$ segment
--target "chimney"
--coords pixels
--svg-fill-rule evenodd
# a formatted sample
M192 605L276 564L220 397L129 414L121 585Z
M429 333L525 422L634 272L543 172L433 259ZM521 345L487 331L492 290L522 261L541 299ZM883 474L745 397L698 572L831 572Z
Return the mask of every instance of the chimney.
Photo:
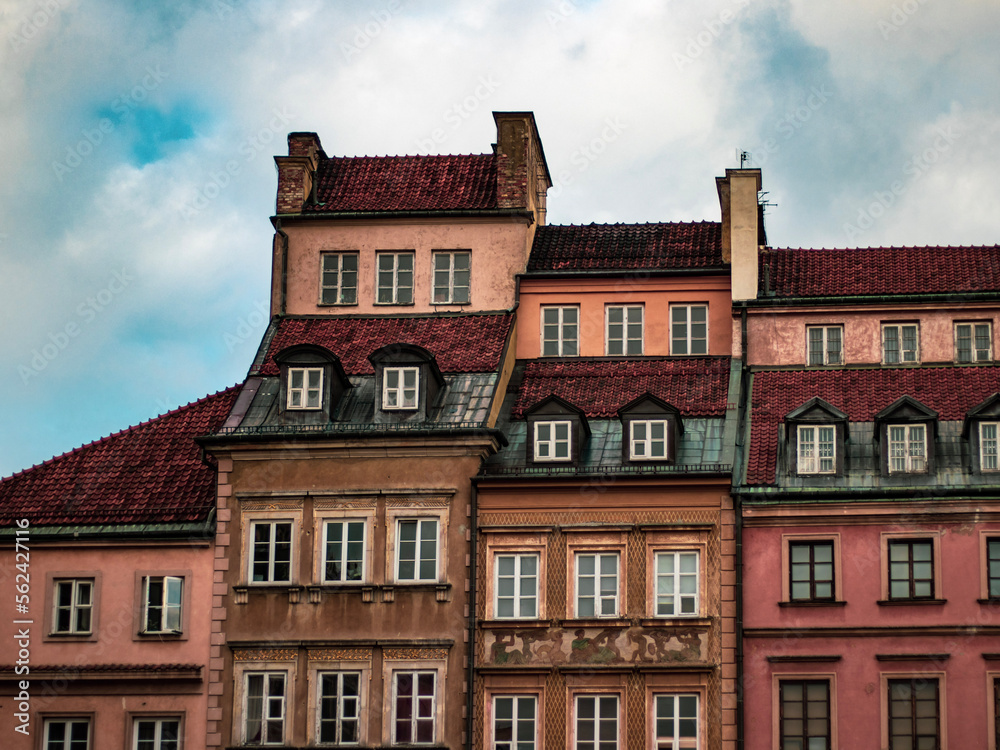
M545 224L546 202L546 192L552 184L533 114L529 112L493 112L497 128L497 192L499 208L520 208L533 213L538 224Z
M301 212L303 205L312 195L315 173L320 159L326 158L317 134L313 132L293 132L288 135L289 156L274 156L278 171L278 180L276 204L277 215Z
M764 233L761 208L758 204L758 194L762 186L762 170L758 169L727 169L725 177L716 177L722 218L722 253L723 261L731 264L731 284L733 301L751 300L757 298L758 280L758 249L766 242Z

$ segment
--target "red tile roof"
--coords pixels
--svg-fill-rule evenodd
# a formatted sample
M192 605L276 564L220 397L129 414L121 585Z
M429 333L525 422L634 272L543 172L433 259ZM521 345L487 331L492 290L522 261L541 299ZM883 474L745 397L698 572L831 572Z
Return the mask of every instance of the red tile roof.
M371 353L386 345L403 343L421 346L434 354L441 372L490 372L496 370L511 328L513 317L510 313L439 316L348 318L292 317L281 320L263 361L251 374L278 375L280 370L272 357L286 347L298 344L315 344L325 347L338 356L348 375L372 374L374 370L367 358Z
M195 437L214 432L222 425L239 392L239 387L233 387L76 449L0 481L0 526L11 526L16 519L28 518L33 526L180 523L202 521L215 502L215 477L213 469L203 463Z
M716 222L676 223L560 225L540 226L536 233L528 264L528 272L563 271L665 270L714 267L723 266L721 253L721 224Z
M928 293L964 293L986 291L1000 291L1000 246L978 246L974 247L919 247L840 249L769 249L761 254L759 261L759 284L762 296L783 297L800 297L921 294Z
M453 210L497 209L497 167L494 155L340 157L328 158L318 166L315 202L304 207L304 211L341 212L370 211Z
M758 372L754 375L751 408L751 432L746 481L752 485L769 485L775 482L779 428L786 415L812 398L819 397L847 414L851 422L873 422L875 415L904 395L910 396L938 413L941 421L962 421L968 411L1000 389L1000 367L977 366L973 367L936 367Z
M620 407L649 392L678 409L684 416L722 416L726 410L730 363L729 357L696 358L590 359L532 360L526 364L524 376L512 413L513 418L522 418L527 409L553 393L582 410L590 418L615 418Z

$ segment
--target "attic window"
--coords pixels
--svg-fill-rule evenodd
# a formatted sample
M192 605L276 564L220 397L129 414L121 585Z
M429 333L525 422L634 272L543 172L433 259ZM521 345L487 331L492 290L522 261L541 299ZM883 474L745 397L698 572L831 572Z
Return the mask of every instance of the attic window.
M668 421L663 419L655 420L634 420L629 423L630 431L630 460L637 461L647 461L662 460L667 457L668 429Z
M926 473L933 470L935 431L938 414L911 397L904 396L875 416L877 438L881 443L881 463L883 473L894 476L917 473Z
M534 456L536 461L571 461L571 440L572 426L570 421L561 421L538 421L534 423Z
M798 425L797 454L797 465L799 474L836 474L836 427L832 425Z
M413 410L418 408L419 367L384 367L382 403L383 409L398 409Z
M786 463L790 475L806 478L824 479L842 473L844 469L845 447L848 430L848 418L846 414L820 398L813 398L786 416Z
M888 429L889 473L913 473L925 471L927 466L927 455L926 430L924 425L890 425Z
M286 405L287 409L321 409L322 402L323 368L288 367L288 376L287 399Z

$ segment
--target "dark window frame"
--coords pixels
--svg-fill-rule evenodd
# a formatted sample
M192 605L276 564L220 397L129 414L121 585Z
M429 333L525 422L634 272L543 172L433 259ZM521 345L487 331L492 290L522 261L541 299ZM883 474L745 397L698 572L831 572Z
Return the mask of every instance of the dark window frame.
M778 720L779 746L784 748L786 740L801 740L803 748L808 747L810 739L825 739L827 750L832 746L832 712L831 685L829 679L810 679L779 679ZM826 708L825 716L826 730L824 734L816 734L809 731L809 718L817 718L809 716L809 703L823 703ZM810 701L808 688L820 686L825 687L825 696L823 700ZM794 686L801 689L801 698L786 700L785 690ZM801 732L794 734L785 733L787 724L801 720ZM799 716L786 716L786 705L796 704L800 706Z

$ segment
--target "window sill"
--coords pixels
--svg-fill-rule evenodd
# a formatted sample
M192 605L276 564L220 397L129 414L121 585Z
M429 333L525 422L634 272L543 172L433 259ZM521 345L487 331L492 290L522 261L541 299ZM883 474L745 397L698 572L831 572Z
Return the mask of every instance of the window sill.
M478 621L482 627L493 628L542 629L550 627L558 623L558 621L530 618L495 618Z
M878 600L876 603L880 606L900 606L923 605L942 605L946 603L947 599L895 599L893 600Z
M152 632L142 631L135 634L135 640L148 641L175 641L188 639L184 631L172 631Z
M93 633L49 633L44 636L44 640L51 640L65 642L93 642L97 641L97 636Z
M255 583L232 587L234 595L234 602L237 604L246 604L251 591L256 594L267 593L282 593L287 594L289 602L293 604L298 603L301 597L302 586L293 584L283 583L275 583L255 582Z
M319 307L357 307L359 303L357 302L350 303L344 302L328 303L322 302L318 302L317 305Z
M596 627L604 628L613 627L630 627L631 621L620 616L600 618L570 618L555 621L556 624L564 628L573 628Z
M987 598L985 599L977 599L977 602L982 605L993 606L1000 606L1000 598Z
M792 608L803 607L841 607L846 606L847 602L843 600L805 600L803 601L782 601L778 603L778 607L788 607Z
M377 302L373 302L373 306L386 307L411 307L415 306L415 302L409 302L405 303L401 302Z
M646 628L661 627L679 628L690 627L710 627L712 624L712 619L708 617L701 617L669 616L667 617L644 618L639 621L641 626Z

